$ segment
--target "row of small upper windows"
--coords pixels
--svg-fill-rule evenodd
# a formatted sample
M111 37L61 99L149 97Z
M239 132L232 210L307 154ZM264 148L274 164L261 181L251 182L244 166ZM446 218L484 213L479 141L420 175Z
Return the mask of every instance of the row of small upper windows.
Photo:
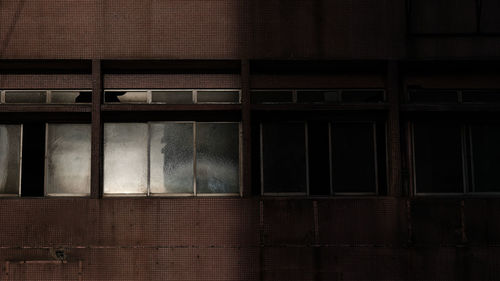
M152 104L209 104L213 103L222 104L236 104L241 103L241 92L238 90L182 90L179 89L175 90L106 90L104 96L104 103L111 103ZM378 89L364 89L360 90L352 89L330 89L328 90L255 90L251 91L251 97L252 103L259 104L288 103L318 103L322 104L337 103L377 103L385 101L385 91ZM7 90L0 92L0 103L13 104L27 103L38 104L49 103L56 104L91 103L91 91L87 90L74 91L64 90Z

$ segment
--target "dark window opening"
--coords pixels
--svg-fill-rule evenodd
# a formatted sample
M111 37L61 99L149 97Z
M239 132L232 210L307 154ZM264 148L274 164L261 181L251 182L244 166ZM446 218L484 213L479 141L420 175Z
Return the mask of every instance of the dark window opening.
M413 126L414 132L414 151L416 182L416 193L463 193L464 187L462 156L462 128L458 122L430 121L416 121Z

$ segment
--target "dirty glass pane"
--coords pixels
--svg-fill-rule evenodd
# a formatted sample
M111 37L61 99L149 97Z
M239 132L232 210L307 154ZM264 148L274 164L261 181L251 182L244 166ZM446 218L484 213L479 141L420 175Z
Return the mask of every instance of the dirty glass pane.
M162 123L150 123L150 189L151 193L193 193L194 189L193 185L194 183L194 164L193 123L186 123L164 122Z
M287 193L306 192L306 156L305 133L305 122L275 122L271 123L262 123L263 169L264 193L278 193L282 192Z
M414 150L416 181L416 188L418 193L459 193L463 192L463 178L462 155L461 127L457 122L432 120L434 121L419 121L414 123Z
M147 92L145 91L111 91L109 92L105 92L105 102L118 103L147 103Z
M46 194L51 195L73 194L84 195L90 194L90 169L91 147L90 141L91 139L91 128L90 124L49 124L47 130L46 170L47 168L46 179Z
M73 103L91 103L91 93L90 91L86 92L72 91L52 91L51 94L51 102L49 103L58 103L62 104Z
M479 192L500 192L500 178L497 173L500 171L500 123L477 123L470 126L470 132L471 134L473 169L474 191Z
M239 103L239 92L237 91L198 91L197 94L197 102L200 103L210 102L229 103Z
M239 123L196 123L196 177L197 193L239 193Z
M178 104L192 104L193 102L192 91L153 91L152 94L152 102L155 103Z
M429 89L425 90L409 90L409 99L411 103L458 103L458 92L454 90L440 90Z
M375 158L374 135L373 123L332 123L332 139L331 143L332 149L332 168L333 190L337 193L366 192L369 193L376 193L376 187Z
M21 125L0 125L0 194L19 194L20 162L20 145Z
M147 180L148 168L147 159L148 155L147 151L148 143L148 125L145 123L106 123L104 126L104 193L109 194L146 194L147 190Z
M384 100L384 92L381 90L343 90L342 93L342 102L349 103L349 102L356 103L372 103L383 102Z
M46 91L6 91L5 94L5 103L46 103Z
M312 90L308 90L306 91L297 91L297 102L300 103L331 103L338 102L339 100L339 92L335 91L328 91Z
M253 91L251 94L251 102L256 104L275 103L292 103L293 101L293 95L292 91Z

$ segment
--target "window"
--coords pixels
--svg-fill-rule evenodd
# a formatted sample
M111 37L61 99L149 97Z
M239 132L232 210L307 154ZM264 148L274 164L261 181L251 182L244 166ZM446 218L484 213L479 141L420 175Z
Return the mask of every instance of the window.
M104 123L104 194L109 195L199 195L222 194L240 194L240 174L239 170L240 154L240 134L239 123L233 122L181 122L116 123Z
M300 89L292 90L278 90L265 89L261 90L253 90L251 94L252 103L257 104L285 104L289 103L306 104L320 104L343 103L381 103L385 101L385 92L381 89L327 89L323 90L317 89L310 89L304 90Z
M87 103L91 103L91 91L87 90L6 90L4 91L0 91L0 103L7 104L64 104Z
M500 191L500 183L494 175L500 167L500 151L496 145L500 139L500 123L496 117L484 112L476 112L470 111L471 107L481 109L483 104L490 106L500 101L500 91L496 89L434 89L412 88L408 90L408 101L413 112L411 119L411 142L413 155L412 162L414 193L418 195L439 194L491 193ZM431 104L436 112L418 112L419 106L427 107ZM467 113L462 112L454 113L454 109L467 109Z
M320 120L316 121L296 122L261 122L261 194L274 195L299 194L306 195L363 194L378 194L378 172L379 160L377 156L377 122L365 121L356 122L326 121ZM384 135L383 124L379 124L380 132Z
M5 195L38 196L86 196L90 194L90 125L83 124L26 123L22 125L0 125L0 194Z
M240 103L240 91L238 90L225 89L207 90L194 90L168 89L163 90L105 90L105 102L108 103L157 104L235 104Z

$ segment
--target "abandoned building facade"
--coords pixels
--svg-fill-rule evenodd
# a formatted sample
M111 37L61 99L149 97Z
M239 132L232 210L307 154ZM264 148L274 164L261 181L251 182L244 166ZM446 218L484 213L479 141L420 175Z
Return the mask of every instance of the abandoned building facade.
M500 2L493 0L188 0L73 0L0 0L0 280L499 280L500 202Z

